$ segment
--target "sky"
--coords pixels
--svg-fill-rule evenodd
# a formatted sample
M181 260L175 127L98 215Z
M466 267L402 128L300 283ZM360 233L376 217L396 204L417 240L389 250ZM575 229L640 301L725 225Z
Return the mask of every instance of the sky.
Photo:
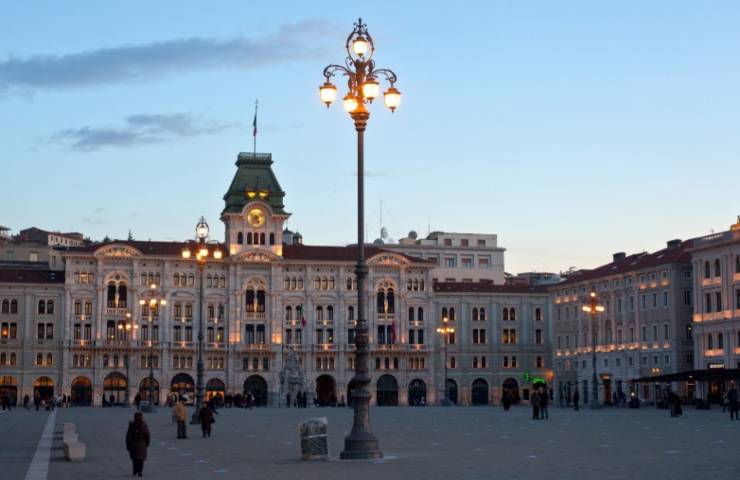
M188 240L200 215L208 218L214 239L224 239L220 215L238 151L252 151L253 102L259 101L257 151L271 152L290 216L288 227L302 232L306 244L346 244L356 241L356 151L353 125L338 103L327 110L317 98L324 65L343 62L345 38L360 15L375 40L377 65L397 72L402 105L394 114L375 101L366 135L366 220L370 242L379 235L381 200L384 225L395 240L414 230L422 236L432 230L498 234L509 273L594 267L609 262L613 252L655 251L674 238L685 239L727 229L740 211L740 2L642 1L598 2L587 1L371 2L364 11L349 2L224 1L207 3L183 0L110 2L46 1L5 3L0 14L0 223L15 231L31 226L64 231L81 231L95 239L126 237L130 229L135 239Z

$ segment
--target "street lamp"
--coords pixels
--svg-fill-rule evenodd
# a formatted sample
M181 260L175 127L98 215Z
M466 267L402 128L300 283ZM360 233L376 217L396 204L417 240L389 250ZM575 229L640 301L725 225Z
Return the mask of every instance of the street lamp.
M132 316L130 312L126 312L125 315L126 321L118 323L117 328L121 332L125 342L126 342L127 352L124 357L124 361L126 369L126 379L125 402L125 406L130 407L130 397L129 393L130 387L130 364L129 360L131 349L129 334L138 329L138 325L134 324L132 320Z
M378 440L371 431L369 413L369 405L371 394L368 388L371 378L369 372L369 349L368 326L365 313L366 297L365 285L368 269L365 259L364 246L364 134L370 114L365 105L371 103L377 96L380 88L378 78L383 77L390 84L384 95L385 104L393 113L400 103L400 93L394 86L397 79L396 74L388 69L376 69L372 59L375 49L374 44L365 24L359 19L346 41L347 56L343 65L330 64L322 71L326 81L319 87L321 100L328 108L337 96L337 89L330 80L337 74L347 77L348 92L343 98L343 106L354 122L357 133L358 250L356 268L358 298L357 302L358 312L355 332L355 374L352 380L353 384L357 386L352 393L354 411L353 426L350 433L345 439L345 446L339 457L343 459L367 459L382 458Z
M449 343L449 336L455 332L455 328L448 325L448 318L443 316L443 322L442 326L437 328L436 330L438 334L442 335L444 343L444 377L443 381L444 389L444 397L442 403L445 406L450 406L452 403L449 398L449 391L447 383L447 371L448 367L447 346Z
M597 365L596 358L596 315L605 311L604 305L598 304L596 292L592 291L589 296L590 304L582 307L583 311L591 314L592 360L592 396L590 406L593 410L599 408L598 393L598 381L596 369Z
M199 423L198 414L203 403L204 391L203 379L204 373L203 351L204 347L203 321L204 293L204 274L207 258L212 256L215 259L221 259L223 254L217 246L212 246L208 244L209 227L204 217L201 217L195 229L196 237L196 242L186 245L182 252L182 258L187 260L193 258L197 263L199 271L199 296L197 350L197 369L196 392L196 400L194 412L191 419L191 424L195 424Z
M157 285L152 283L148 292L149 299L142 298L138 301L142 309L147 304L148 324L149 322L148 330L149 352L148 361L150 370L149 374L148 399L149 404L147 408L147 412L155 412L154 399L154 386L153 353L154 346L153 339L153 319L155 311L158 318L159 306L166 306L166 300L162 298L157 298L156 293Z

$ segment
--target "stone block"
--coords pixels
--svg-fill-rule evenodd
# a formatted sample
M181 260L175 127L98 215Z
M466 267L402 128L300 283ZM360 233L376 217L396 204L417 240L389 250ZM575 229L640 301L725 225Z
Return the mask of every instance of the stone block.
M70 461L83 461L85 458L86 450L86 446L84 443L77 441L64 441L64 454L66 459Z
M299 428L301 440L301 460L328 459L328 419L325 417L307 419L299 424Z

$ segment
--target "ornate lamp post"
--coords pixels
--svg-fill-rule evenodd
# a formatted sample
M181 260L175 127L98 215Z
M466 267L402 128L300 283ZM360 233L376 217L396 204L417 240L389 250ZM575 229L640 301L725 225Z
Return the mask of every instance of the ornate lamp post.
M147 312L149 327L148 331L149 351L148 361L150 370L149 374L148 397L149 404L147 408L148 412L155 412L154 397L154 382L153 351L154 347L153 336L153 321L154 313L159 311L159 306L166 306L166 300L164 299L157 298L155 292L157 288L156 284L152 283L150 286L149 296L148 300L143 298L139 300L139 303L142 308L146 305L148 305Z
M598 304L596 292L591 291L589 296L590 304L582 307L584 312L590 313L591 317L592 356L592 395L590 403L590 407L593 409L599 409L598 392L598 385L596 353L596 315L605 311L604 305Z
M330 81L337 73L347 78L348 92L343 98L343 106L354 122L357 133L358 249L356 268L358 299L358 313L355 338L355 374L352 381L357 387L352 394L354 410L353 428L345 440L345 447L340 456L343 459L370 459L382 457L377 438L371 433L369 414L369 405L371 394L368 388L371 378L369 372L369 348L368 327L365 310L366 300L365 282L368 272L364 250L364 133L370 114L365 105L371 103L378 96L380 85L377 79L384 77L390 85L384 93L385 104L393 113L400 103L400 92L395 88L396 74L387 68L376 69L372 59L375 49L372 39L365 25L360 18L346 40L347 55L343 65L330 64L324 70L325 82L319 87L321 100L328 108L336 98L337 88Z
M450 406L452 403L449 398L449 391L447 383L448 369L448 365L447 346L449 343L449 336L455 332L455 328L448 325L448 318L443 316L443 322L442 326L437 328L437 333L443 336L444 348L444 376L443 380L444 390L444 397L442 403L445 406Z
M125 341L126 342L127 352L124 357L124 361L126 370L126 381L127 383L125 393L125 406L130 407L130 364L129 359L131 351L130 333L138 329L138 325L133 323L131 312L126 312L125 315L126 321L118 323L117 328L121 331Z
M204 297L204 274L207 258L211 256L216 259L222 259L222 251L217 247L209 246L208 241L209 227L204 217L201 217L195 229L196 235L196 242L183 248L182 255L182 259L189 259L194 257L197 263L199 271L199 297L198 320L197 353L197 369L196 392L196 400L194 412L191 419L191 424L195 424L199 423L198 414L203 403L204 391L203 379L204 373L203 351L204 347L203 319Z

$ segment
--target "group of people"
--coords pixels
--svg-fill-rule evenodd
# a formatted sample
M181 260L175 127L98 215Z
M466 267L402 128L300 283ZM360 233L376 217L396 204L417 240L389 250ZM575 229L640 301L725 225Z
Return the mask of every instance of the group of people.
M548 410L549 398L548 393L544 388L540 388L533 391L530 398L530 403L532 407L532 419L534 420L549 419L549 414Z
M147 452L150 442L150 433L142 413L137 411L134 415L134 419L129 424L126 436L126 447L132 462L134 476L142 477L144 462L147 457ZM171 409L173 422L177 424L176 439L187 439L187 432L188 410L186 404L188 400L187 396L175 396L168 399L167 404ZM218 415L216 398L212 398L203 404L197 414L197 418L201 428L202 438L211 438L212 427L215 422L215 415ZM140 401L135 403L140 404Z
M307 408L308 404L307 394L301 391L296 393L295 397L292 397L290 392L286 394L286 407L288 408L292 407L297 408Z
M46 397L36 396L32 402L30 397L27 393L23 398L22 405L24 409L30 411L33 405L36 411L40 411L42 408L47 411L53 411L57 406L65 408L70 406L70 398L66 395L54 395ZM8 394L0 397L0 408L3 410L11 410L18 407L17 405L15 397Z

